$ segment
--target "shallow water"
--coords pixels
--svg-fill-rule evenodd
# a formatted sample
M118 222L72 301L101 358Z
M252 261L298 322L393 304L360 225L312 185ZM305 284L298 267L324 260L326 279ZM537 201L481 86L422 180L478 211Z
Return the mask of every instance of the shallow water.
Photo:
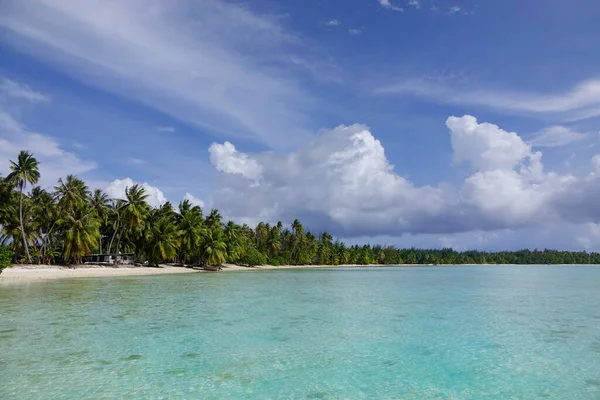
M270 398L359 399L364 398L443 399L600 399L600 267L571 266L567 267L469 267L367 268L291 270L161 276L74 279L0 287L0 399L198 398Z

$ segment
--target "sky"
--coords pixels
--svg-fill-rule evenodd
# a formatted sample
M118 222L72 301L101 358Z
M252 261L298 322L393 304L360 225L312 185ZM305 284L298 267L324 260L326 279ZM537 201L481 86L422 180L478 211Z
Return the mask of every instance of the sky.
M145 186L152 206L187 199L208 209L218 208L226 219L253 225L260 221L289 223L298 217L308 230L326 231L349 243L375 243L409 247L502 250L555 248L569 250L600 250L600 51L600 2L593 0L562 1L388 0L312 1L268 0L3 0L0 4L0 174L4 175L20 150L30 150L41 163L41 187L52 188L59 177L74 174L117 199L135 182Z

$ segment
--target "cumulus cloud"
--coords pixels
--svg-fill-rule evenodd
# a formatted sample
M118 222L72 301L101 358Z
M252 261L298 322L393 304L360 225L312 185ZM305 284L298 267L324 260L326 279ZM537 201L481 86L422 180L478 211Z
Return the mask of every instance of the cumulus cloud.
M341 23L340 21L336 19L332 19L326 23L327 26L334 27L341 25Z
M198 206L202 208L206 207L205 206L205 202L200 199L196 197L189 193L186 193L184 197L184 200L188 200L193 206Z
M125 178L123 179L117 179L110 183L104 190L110 198L119 199L125 199L126 189L131 187L137 183L130 178ZM149 205L155 208L162 206L168 201L161 190L146 183L141 184L148 196L146 200Z
M220 171L231 174L239 174L247 178L255 180L260 179L262 168L259 162L251 158L247 155L236 150L234 145L229 142L225 142L224 144L213 143L209 149L211 163Z
M459 118L453 116L448 118L446 124L451 133L451 142L454 153L454 161L458 163L465 161L470 162L475 170L482 171L501 169L512 169L526 156L530 154L531 149L515 132L507 132L492 124L486 123L479 124L474 116L466 116Z
M365 125L341 126L321 133L309 144L286 154L270 152L255 154L242 153L229 143L211 146L211 161L222 174L222 187L215 195L214 202L226 216L238 220L257 217L269 221L301 219L315 229L327 229L340 236L383 235L398 236L404 234L448 233L541 227L547 224L600 222L600 213L591 206L600 200L599 181L600 171L581 177L544 172L541 152L536 152L518 135L486 122L479 123L475 117L467 115L462 117L449 117L447 121L455 162L469 162L473 171L461 185L418 186L396 173L386 157L383 146ZM212 157L216 148L221 150L218 157ZM573 197L570 192L581 193Z

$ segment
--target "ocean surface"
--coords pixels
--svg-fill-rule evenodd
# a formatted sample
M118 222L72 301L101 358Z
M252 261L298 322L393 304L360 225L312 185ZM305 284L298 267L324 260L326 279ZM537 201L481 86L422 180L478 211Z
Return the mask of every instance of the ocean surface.
M309 269L134 277L74 279L0 287L0 399L185 399L600 399L600 267L573 266L523 267L415 267Z

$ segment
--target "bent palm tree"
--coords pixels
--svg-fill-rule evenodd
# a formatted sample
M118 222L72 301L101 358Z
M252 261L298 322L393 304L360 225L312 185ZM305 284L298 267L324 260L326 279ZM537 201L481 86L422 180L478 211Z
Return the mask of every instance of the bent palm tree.
M31 259L28 248L25 231L23 225L23 191L28 183L33 185L39 180L40 174L38 168L39 163L28 151L21 151L18 156L17 161L18 162L10 161L11 165L10 168L12 172L7 176L6 180L15 186L19 189L19 194L20 198L19 203L19 216L23 243L28 262L31 263Z

